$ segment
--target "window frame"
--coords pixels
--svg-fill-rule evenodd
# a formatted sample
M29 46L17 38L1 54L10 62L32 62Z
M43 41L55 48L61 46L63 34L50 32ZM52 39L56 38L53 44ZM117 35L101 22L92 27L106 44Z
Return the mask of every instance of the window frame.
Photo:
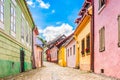
M4 0L3 1L3 3L1 0L0 3L0 29L3 29L4 30ZM1 10L1 6L3 6L3 13ZM1 14L3 17L3 22L1 19Z
M87 54L90 54L90 41L92 41L90 40L90 33L86 36L86 52ZM88 43L88 37L89 37L89 43ZM87 51L87 48L89 51ZM89 45L88 44L89 44Z
M98 3L99 3L98 8L98 13L99 13L105 8L107 1L108 0L104 0L105 2L102 6L101 4L101 0L99 0Z
M70 55L72 55L72 47L70 47Z
M85 56L85 41L84 37L81 41L81 50L82 56Z
M22 12L21 19L21 40L24 44L25 34L25 19L23 14Z
M99 31L99 51L101 52L105 51L105 27L103 26Z
M118 47L120 47L120 15L119 14L117 19L118 21Z
M12 2L10 5L10 28L11 34L14 38L16 35L16 10L14 5L13 4ZM12 10L13 8L13 12L12 14Z
M73 45L73 55L75 55L75 45Z

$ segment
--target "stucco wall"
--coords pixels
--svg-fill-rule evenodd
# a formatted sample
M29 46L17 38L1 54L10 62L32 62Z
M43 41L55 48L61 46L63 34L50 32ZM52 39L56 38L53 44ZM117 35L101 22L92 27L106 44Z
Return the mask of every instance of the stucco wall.
M94 39L95 37L94 46L94 53L95 51L94 55L95 59L94 61L95 61L94 65L95 69L95 73L101 73L101 69L104 69L104 73L102 74L106 74L104 75L115 77L120 78L120 47L118 47L118 23L117 18L120 13L120 1L118 0L107 0L107 4L106 5L100 13L98 11L99 4L97 0L93 0L95 1L94 6L95 4L95 29L94 31L95 35ZM99 30L104 26L105 28L105 51L101 52L99 52Z
M61 66L66 66L66 51L65 46L61 46L59 50L58 59L58 64Z
M11 32L10 27L10 7L11 3L13 5L11 1L13 0L3 0L5 1L4 4L4 29L1 29L0 27L0 77L3 77L15 74L20 73L20 51L21 49L24 50L25 54L24 58L25 58L24 66L25 70L26 72L26 70L30 70L32 68L31 63L31 59L32 47L29 45L27 45L26 38L26 34L24 34L24 44L21 40L21 19L22 11L18 4L16 3L15 7L16 17L16 30L15 35L16 33L15 37L12 36L10 30ZM32 30L31 24L29 27L25 21L25 30L26 32L28 28L29 29ZM26 18L25 15L24 17Z
M82 70L90 70L90 53L86 53L86 52L84 49L85 55L83 56L81 52L82 51L81 48L82 47L81 44L83 43L81 43L84 38L85 45L84 45L86 50L87 46L86 48L86 38L89 34L90 36L90 29L91 23L90 19L87 19L86 25L85 23L84 26L80 26L83 27L83 28L79 34L78 37L77 41L78 40L79 49L80 53L79 51L80 60L80 64L79 62L80 68Z
M75 40L72 40L66 47L67 53L66 57L67 61L67 66L70 67L75 67L76 65L76 52L74 55L73 50L73 45L75 45ZM72 48L72 55L70 55L70 48ZM69 50L69 57L68 54L68 48Z
M58 57L57 52L58 54L58 49L55 45L54 47L50 49L51 59L51 61L56 62Z

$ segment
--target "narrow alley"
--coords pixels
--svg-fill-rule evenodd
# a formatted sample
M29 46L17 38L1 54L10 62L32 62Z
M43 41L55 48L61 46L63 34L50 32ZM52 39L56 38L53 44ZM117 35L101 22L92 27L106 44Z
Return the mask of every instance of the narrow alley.
M10 76L6 78L0 80L116 80L114 79L113 79L99 75L97 75L93 73L86 72L80 71L77 69L70 68L66 67L61 67L58 65L53 63L45 62L44 63L44 67L37 69L22 73L19 74L15 76Z

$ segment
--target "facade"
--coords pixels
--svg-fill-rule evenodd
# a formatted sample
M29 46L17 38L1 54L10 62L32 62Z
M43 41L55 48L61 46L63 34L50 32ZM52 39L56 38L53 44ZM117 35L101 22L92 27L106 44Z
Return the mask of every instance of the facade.
M49 49L45 46L43 49L43 61L47 61L47 57L46 50Z
M37 68L41 67L42 65L42 54L43 50L42 45L43 44L38 37L39 33L37 27L35 27L33 31L33 41L34 39L33 43L34 49L33 59L34 67Z
M65 67L67 65L66 61L67 63L66 59L67 61L66 56L67 58L66 54L67 56L66 51L66 44L67 46L69 39L73 36L73 32L72 34L68 36L62 41L56 45L58 48L58 64L61 66Z
M46 51L46 54L47 58L46 56L47 60L48 61L50 62L51 60L50 50L49 47Z
M57 63L58 61L58 48L56 46L52 46L54 47L50 48L51 62L53 62Z
M94 43L95 41L94 46L94 71L95 73L104 74L104 75L113 77L120 78L120 55L119 57L120 53L120 9L119 11L120 5L119 6L120 2L119 0L97 0L99 1L94 0L94 16L95 14L94 18L95 22L94 23Z
M57 45L64 40L66 36L65 35L61 35L51 41L49 42L48 43L48 50L49 52L48 51L47 55L48 56L50 57L50 61L53 62L58 63L58 49ZM50 53L49 55L48 52L49 53L50 52Z
M34 27L34 23L31 15L29 11L26 3L25 0L0 0L0 7L1 5L0 12L1 17L0 20L0 77L3 77L16 74L22 72L32 69L31 59L32 49L32 30Z
M83 70L87 70L87 71L91 70L91 49L90 51L91 45L90 46L91 41L90 43L91 39L90 41L91 37L90 39L91 32L90 28L91 30L91 21L92 9L91 2L87 1L86 0L79 14L81 16L78 21L78 27L76 29L74 33L74 36L76 40L76 45L77 55L78 53L77 57L78 56L77 58L79 58L78 61L80 63L76 64L79 65L80 69Z
M76 50L76 47L75 46L76 42L74 38L72 37L74 36L71 37L67 40L65 44L66 52L66 59L67 67L77 68L76 67L76 52L75 54Z
M58 64L61 66L65 67L66 65L66 49L64 45L63 45L59 48L58 55Z

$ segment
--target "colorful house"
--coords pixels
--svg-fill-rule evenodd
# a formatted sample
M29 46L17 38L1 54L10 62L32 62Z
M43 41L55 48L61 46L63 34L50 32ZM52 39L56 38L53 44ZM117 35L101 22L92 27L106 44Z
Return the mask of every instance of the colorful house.
M46 56L47 60L48 61L50 62L51 60L50 50L49 47L46 51L46 54L47 58Z
M53 62L57 63L58 61L58 49L54 44L50 49L51 61L52 62Z
M33 57L33 61L34 65L33 66L34 68L38 68L42 66L42 54L43 50L42 45L43 44L39 38L38 37L39 33L37 28L36 26L33 30L33 44L34 50Z
M119 6L120 2L119 0L94 0L94 22L95 20L94 25L94 43L95 41L94 46L94 71L95 73L104 74L104 75L113 77L120 78L120 4Z
M49 53L51 62L53 62L57 63L58 61L58 47L56 45L60 43L62 41L63 41L66 36L65 35L61 35L59 36L48 43L48 47L50 51L50 55Z
M66 65L66 50L65 46L62 45L59 49L58 54L58 64L61 66L65 67Z
M25 1L26 0L0 0L0 7L1 5L0 13L1 17L0 18L0 77L3 77L16 74L32 69L31 63L32 45L32 29L33 29L35 25L33 21L32 17Z
M76 52L76 45L75 47L76 43L76 42L73 36L73 33L72 36L68 39L64 45L66 49L66 59L67 67L77 68L76 67L76 55L77 57Z
M91 47L92 45L90 43L91 39L90 41L91 37L91 20L92 10L91 1L87 0L86 0L79 14L80 15L80 19L79 17L76 21L78 24L78 25L74 33L74 37L76 40L76 45L77 59L78 57L76 65L77 67L79 64L80 69L83 70L87 70L87 71L91 70Z
M61 66L65 67L66 65L66 54L67 56L66 51L65 45L67 41L73 34L71 34L71 35L67 37L62 41L56 45L58 48L58 64Z

